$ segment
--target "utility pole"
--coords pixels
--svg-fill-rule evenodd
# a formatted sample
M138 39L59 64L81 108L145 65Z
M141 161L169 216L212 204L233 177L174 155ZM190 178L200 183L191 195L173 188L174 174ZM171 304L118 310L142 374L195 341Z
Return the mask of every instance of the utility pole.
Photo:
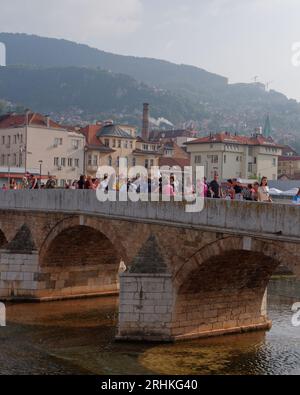
M10 154L8 154L8 189L10 189L10 175L11 171L10 164Z
M40 167L40 183L39 184L41 189L42 179L42 168L43 160L41 160L39 161Z

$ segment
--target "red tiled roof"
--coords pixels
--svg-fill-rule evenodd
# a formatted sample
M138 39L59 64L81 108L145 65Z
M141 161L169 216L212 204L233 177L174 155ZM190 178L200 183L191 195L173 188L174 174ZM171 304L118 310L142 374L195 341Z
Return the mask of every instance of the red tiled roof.
M7 129L11 128L22 127L26 125L26 121L27 117L26 114L7 114L0 117L0 129ZM28 116L28 125L47 127L47 117L41 114L37 113L30 113ZM50 127L53 128L62 129L63 127L50 119Z
M297 151L290 146L288 145L287 145L283 147L282 155L284 156L288 156L289 153L292 153L294 157L295 156L299 156L298 155Z
M96 136L99 131L102 127L102 125L89 125L82 129L81 128L81 133L85 135L86 139L87 145L99 146L103 146L104 145Z
M282 156L278 158L279 162L285 162L296 161L300 161L300 156Z
M251 137L246 136L232 135L226 132L223 132L209 136L204 137L185 143L187 145L197 144L214 143L236 144L243 145L263 146L267 146L272 147L281 148L283 147L274 142L273 138L265 138L264 136L260 135L251 136Z
M82 128L80 132L86 137L86 147L92 150L96 150L100 151L104 153L111 153L116 151L111 148L106 146L105 146L97 136L97 133L102 129L103 125L99 124L95 125L89 125L83 128Z
M159 164L161 166L171 166L169 167L178 166L182 168L183 168L186 166L190 166L190 161L189 159L179 158L172 158L162 157L161 159L160 157Z

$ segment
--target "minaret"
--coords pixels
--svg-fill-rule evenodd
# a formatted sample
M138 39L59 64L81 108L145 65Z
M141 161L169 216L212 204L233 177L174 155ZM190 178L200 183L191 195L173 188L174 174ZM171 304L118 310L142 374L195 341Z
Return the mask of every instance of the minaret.
M272 129L270 120L270 116L268 114L266 119L263 131L263 136L266 138L268 138L272 136Z

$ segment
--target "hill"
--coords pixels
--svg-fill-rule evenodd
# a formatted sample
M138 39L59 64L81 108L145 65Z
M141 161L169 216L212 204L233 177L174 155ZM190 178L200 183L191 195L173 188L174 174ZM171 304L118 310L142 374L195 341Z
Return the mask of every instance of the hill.
M140 114L143 101L152 103L151 115L159 117L162 113L167 118L172 119L176 122L180 122L192 115L197 118L201 117L200 113L191 103L187 104L186 100L182 100L177 96L167 91L157 90L137 81L126 75L112 73L104 70L72 67L58 67L47 68L24 66L12 66L0 68L0 97L8 101L19 104L25 104L30 108L43 113L59 114L68 113L82 115L83 119L92 119L114 117L122 118L136 115L137 123L140 123Z
M6 45L7 53L7 65L35 65L43 67L65 67L72 66L94 68L98 67L117 73L127 74L137 80L152 85L164 86L165 88L178 87L188 87L203 90L215 89L226 86L228 82L226 78L208 72L202 69L186 65L178 65L162 60L135 57L118 55L106 52L84 45L75 43L71 41L40 37L32 35L20 34L0 33L0 41Z
M300 104L275 91L266 91L265 86L261 84L229 84L227 79L199 68L186 65L179 65L161 60L116 55L83 45L68 41L22 34L0 33L0 42L6 43L8 67L0 69L0 98L18 104L30 107L34 110L50 113L73 121L77 119L89 120L97 118L110 117L123 121L125 120L140 125L141 105L144 100L150 102L152 116L166 118L178 127L192 123L204 132L226 129L231 132L249 133L257 126L263 125L266 115L270 115L275 136L282 141L289 142L299 140L300 122Z

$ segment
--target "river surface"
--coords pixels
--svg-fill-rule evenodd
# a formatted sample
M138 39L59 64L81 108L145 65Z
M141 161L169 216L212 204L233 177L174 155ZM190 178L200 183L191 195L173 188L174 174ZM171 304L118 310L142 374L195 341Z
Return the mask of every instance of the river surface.
M292 316L291 308L294 302L300 302L300 283L291 278L272 279L269 289L269 316L273 321L273 329L269 332L259 332L241 335L226 336L217 338L197 340L173 344L115 343L114 338L117 316L118 298L112 297L66 301L41 304L15 304L7 305L7 327L0 327L0 374L198 374L300 374L300 327L293 327L291 322Z

